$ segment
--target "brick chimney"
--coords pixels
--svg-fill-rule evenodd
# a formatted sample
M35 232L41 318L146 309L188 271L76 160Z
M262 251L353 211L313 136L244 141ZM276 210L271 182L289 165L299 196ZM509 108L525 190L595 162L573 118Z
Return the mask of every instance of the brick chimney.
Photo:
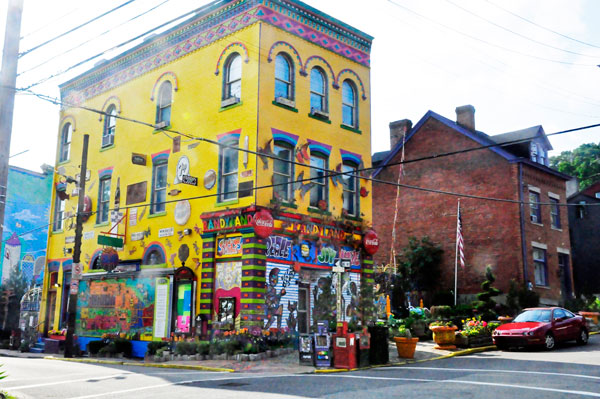
M459 125L471 131L475 131L475 116L474 118L475 108L471 105L458 106L455 111L457 116L456 121Z
M389 123L390 133L390 150L393 150L397 144L403 140L404 135L409 133L412 128L412 122L407 119L397 121Z

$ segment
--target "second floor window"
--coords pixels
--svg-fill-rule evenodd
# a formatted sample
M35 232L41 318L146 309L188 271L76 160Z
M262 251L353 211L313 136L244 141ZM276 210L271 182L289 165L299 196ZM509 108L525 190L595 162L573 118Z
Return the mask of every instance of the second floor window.
M68 161L70 158L70 146L72 138L72 134L73 128L71 123L66 123L63 127L61 135L59 161L60 162Z
M354 85L351 81L347 80L343 82L342 89L342 120L343 124L352 127L356 128L358 126L357 119L358 121L357 112L357 101L356 90Z
M280 159L273 159L273 170L274 198L289 202L293 195L292 181L293 173L293 164L291 163L292 159L293 151L290 147L276 144L274 147L274 155Z
M111 179L109 176L100 180L98 200L97 222L98 224L108 222L109 216L110 193Z
M65 207L65 201L60 199L57 194L56 198L55 196L54 216L53 231L59 231L63 229L63 222Z
M242 67L242 61L241 56L237 53L230 55L225 64L224 83L223 100L234 98L241 99L241 89Z
M276 56L275 65L275 98L283 98L293 100L293 70L289 58L281 53Z
M550 198L551 208L550 206L551 214L551 227L558 229L562 228L561 227L560 218L560 211L559 200L558 200L554 198Z
M163 212L166 210L166 206L167 176L167 164L168 163L164 162L154 164L153 169L152 189L151 206L151 213L154 214Z
M541 224L542 222L541 216L540 195L539 193L533 191L529 191L530 214L530 218L531 222Z
M317 111L327 112L327 102L326 83L326 79L323 71L319 68L316 67L311 70L310 79L310 102L311 112L316 110Z
M355 176L356 172L356 168L349 165L343 165L342 170L344 172L352 172L352 174L346 174L342 175L343 189L343 209L348 216L358 216L358 186L357 182L358 180Z
M233 148L221 147L219 159L219 201L221 202L230 200L234 200L238 198L238 150ZM227 145L234 147L238 147L238 141L233 142L228 142Z
M327 186L328 178L324 176L327 174L327 159L319 155L311 155L310 160L311 171L310 172L310 177L315 179L310 181L316 185L310 190L310 206L318 209L320 201L327 201Z
M114 142L114 138L116 126L116 119L117 111L116 106L112 105L107 109L105 117L103 134L102 139L102 147L111 146Z
M158 124L164 122L165 126L170 125L171 114L172 94L172 85L170 81L165 81L160 86L157 104L156 115L156 123Z

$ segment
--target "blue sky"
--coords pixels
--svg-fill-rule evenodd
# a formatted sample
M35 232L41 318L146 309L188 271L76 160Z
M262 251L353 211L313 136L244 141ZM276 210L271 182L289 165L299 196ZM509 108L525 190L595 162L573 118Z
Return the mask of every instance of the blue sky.
M416 123L429 109L454 120L456 106L471 104L476 108L476 128L492 135L541 124L547 133L600 123L600 69L594 65L600 64L600 2L591 0L350 0L304 0L309 4L375 37L372 52L372 148L374 152L389 149L388 122L407 118ZM205 0L137 0L114 14L52 44L35 51L21 59L20 73L43 63L43 66L20 75L17 85L22 87L65 69L77 62L204 4ZM11 154L28 151L11 159L11 164L35 170L43 163L54 164L59 107L29 96L19 95L16 102ZM125 1L121 0L92 1L88 0L25 0L21 52ZM572 149L584 143L600 141L600 128L550 138L556 154L562 150ZM58 97L58 84L94 66L92 62L36 87L37 92ZM0 5L0 37L4 32L6 2ZM124 23L130 18L155 6L159 8L132 22ZM66 54L60 54L108 30L109 32ZM553 33L525 21L521 17L558 33ZM109 58L119 52L111 52L103 58ZM519 17L500 9L498 5Z

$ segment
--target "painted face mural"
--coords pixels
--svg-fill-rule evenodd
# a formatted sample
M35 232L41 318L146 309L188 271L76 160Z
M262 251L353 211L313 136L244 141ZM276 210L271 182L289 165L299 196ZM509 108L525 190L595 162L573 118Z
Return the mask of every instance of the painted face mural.
M265 329L269 329L275 320L277 328L281 328L282 324L283 306L280 302L282 297L285 296L286 292L285 288L281 288L278 293L277 286L279 279L280 268L274 267L269 274L269 284L266 290L265 298L266 308L266 318Z

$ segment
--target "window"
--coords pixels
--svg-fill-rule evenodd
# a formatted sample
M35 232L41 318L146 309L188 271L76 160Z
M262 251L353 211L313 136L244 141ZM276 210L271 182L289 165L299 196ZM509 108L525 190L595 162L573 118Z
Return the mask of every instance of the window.
M55 200L54 215L53 231L59 231L63 229L63 222L65 207L65 201L60 199L58 195L57 195Z
M310 100L311 112L316 111L327 112L327 103L326 80L324 72L320 68L316 67L311 70L310 81Z
M152 191L151 206L151 213L154 214L166 211L166 205L165 203L166 199L167 177L167 163L163 161L159 163L154 164L153 169Z
M311 155L310 160L310 164L311 168L310 175L315 186L310 190L310 206L319 208L320 201L327 201L327 177L324 176L327 174L327 159L319 155Z
M354 85L351 81L347 80L343 82L342 89L342 121L344 125L350 126L355 128L358 126L357 119L357 101L356 90Z
M116 125L116 115L117 113L116 106L112 105L107 109L105 117L103 134L102 139L102 147L111 146L114 142L114 137Z
M291 184L293 176L293 164L291 163L293 154L293 148L284 145L274 144L274 155L279 158L273 160L273 182L274 186L273 190L275 198L285 201L290 201L293 197L293 185Z
M172 85L170 81L166 81L161 84L159 91L159 94L157 103L156 118L156 124L162 124L166 126L170 125L172 97Z
M293 89L293 80L294 74L292 64L288 56L282 53L281 53L276 56L275 65L275 98L283 98L293 100L294 96Z
M147 254L146 258L147 258L146 264L149 265L157 265L164 264L166 261L164 256L162 252L157 250L152 250Z
M559 200L558 200L554 198L550 198L550 202L551 204L550 208L551 218L551 227L554 228L559 229L561 228L560 217L560 213Z
M538 248L533 248L533 256L535 271L535 284L539 286L548 286L547 275L546 250Z
M356 175L356 168L352 166L348 165L343 165L342 170L344 172L352 172L352 174L346 174L342 175L343 189L343 209L346 215L351 216L359 216L358 207L358 187Z
M531 222L541 224L542 222L541 216L540 195L539 193L533 191L529 191L530 213L530 218Z
M238 195L237 191L238 189L238 151L237 149L221 146L219 160L219 201L222 202L237 199ZM234 147L238 147L238 141L230 142L227 145Z
M230 55L225 64L224 82L223 101L232 98L236 98L239 100L241 97L241 87L242 67L242 63L241 56L237 53L233 53L235 54Z
M569 262L570 258L569 254L560 252L558 252L558 262L559 274L561 277L561 288L564 298L572 298L572 287L570 270L570 266Z
M98 200L97 223L100 224L108 221L109 212L110 196L111 177L107 177L100 180Z
M531 155L531 159L533 162L537 162L538 148L536 143L532 142L530 148Z
M584 219L585 217L586 211L585 206L586 208L586 201L579 201L579 203L576 208L577 219Z
M59 162L68 161L70 156L70 147L72 136L72 130L73 132L72 124L68 123L64 125L62 130L61 139Z
M543 164L541 165L546 165L546 153L544 148L543 147L539 147L538 156L538 163Z
M566 316L565 312L561 309L556 309L554 310L553 319L555 320L562 319L560 318L565 318Z

